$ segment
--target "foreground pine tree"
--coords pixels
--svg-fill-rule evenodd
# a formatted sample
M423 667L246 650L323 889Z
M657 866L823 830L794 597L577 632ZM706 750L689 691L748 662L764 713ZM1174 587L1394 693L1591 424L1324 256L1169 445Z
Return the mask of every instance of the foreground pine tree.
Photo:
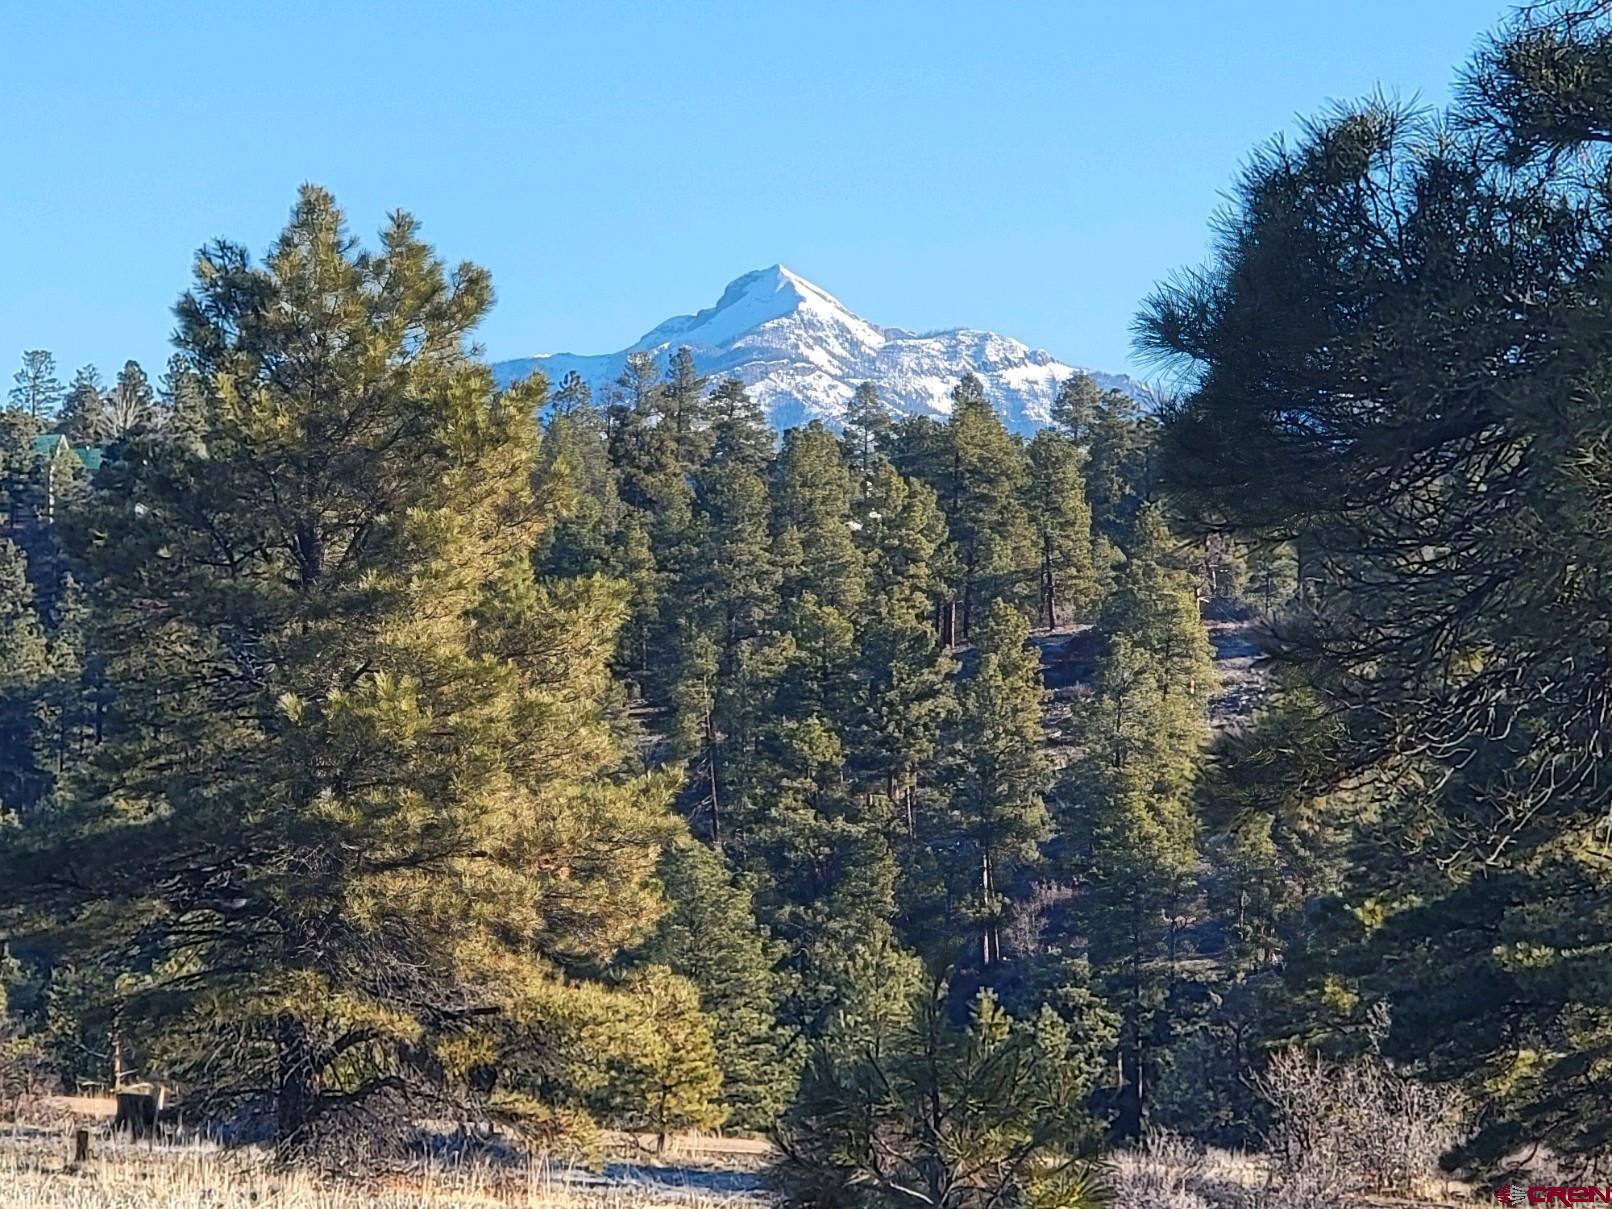
M542 521L530 491L541 384L499 396L467 341L492 300L487 274L470 264L448 272L402 213L391 218L378 252L360 251L329 195L308 187L263 265L232 244L213 244L198 256L195 288L178 304L178 344L204 389L195 441L163 441L134 433L72 532L96 583L92 639L115 697L107 738L72 807L7 839L0 876L7 934L43 937L81 963L125 976L124 1017L151 1073L177 1079L200 1107L265 1118L281 1148L305 1149L353 1124L459 1114L529 1088L505 1087L510 1071L536 1071L584 988L561 978L571 963L604 959L655 920L650 877L668 831L660 783L615 776L621 755L599 708L623 600L600 580L545 587L529 571Z
M1111 1023L1099 1009L1067 1019L1047 1005L1031 1018L1015 1020L984 990L973 1000L966 1029L953 1023L945 976L923 977L901 953L883 953L864 960L849 995L812 1055L798 1102L777 1135L784 1157L774 1170L790 1205L806 1209L883 1209L900 1206L981 1209L1010 1205L1056 1209L1088 1209L1111 1203L1091 1156L1101 1134L1084 1101L1102 1071L1103 1051L1112 1040Z
M1525 5L1467 69L1455 106L1435 117L1374 100L1327 114L1293 144L1269 146L1250 160L1212 264L1157 291L1142 321L1143 340L1196 385L1166 419L1163 466L1174 502L1205 532L1294 545L1300 567L1300 619L1283 627L1279 655L1303 671L1295 687L1340 724L1324 782L1364 797L1342 900L1319 913L1301 990L1324 1010L1295 1024L1300 1035L1365 1033L1371 1012L1389 1012L1385 1053L1466 1085L1480 1100L1482 1127L1467 1156L1497 1160L1534 1144L1581 1157L1605 1155L1612 1140L1605 1075L1612 1058L1612 1009L1605 972L1612 954L1612 866L1607 855L1607 720L1612 714L1607 617L1612 616L1607 315L1612 221L1599 200L1612 173L1612 23L1604 3Z

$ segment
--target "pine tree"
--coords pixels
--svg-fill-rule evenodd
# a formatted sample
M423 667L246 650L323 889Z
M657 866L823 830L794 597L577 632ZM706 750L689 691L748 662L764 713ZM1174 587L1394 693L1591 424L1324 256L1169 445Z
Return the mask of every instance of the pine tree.
M701 1012L699 992L693 983L662 966L652 965L634 971L625 979L620 1036L607 1042L612 1053L601 1097L608 1118L623 1128L648 1131L655 1136L657 1153L664 1153L669 1135L675 1130L721 1126L727 1115L720 1102L723 1076L712 1034L712 1022Z
M1101 1012L1066 1021L1049 1007L1017 1021L986 991L974 998L966 1029L954 1025L943 974L922 980L904 1004L870 996L876 1012L842 1011L812 1056L800 1100L779 1135L784 1158L778 1169L792 1204L819 1209L883 1209L887 1206L944 1206L948 1209L984 1209L1006 1203L1088 1209L1110 1202L1092 1157L1100 1136L1084 1102L1101 1071L1111 1032Z
M709 806L710 835L720 843L730 757L742 763L753 742L756 693L765 691L750 674L757 646L770 640L777 609L780 577L770 538L770 503L763 471L770 434L763 434L759 411L737 382L721 385L714 396L713 443L709 460L695 475L695 515L688 544L688 562L679 582L672 696L674 727L683 751L693 756L694 784Z
M567 372L552 394L550 408L552 415L556 417L568 416L580 410L595 411L592 388L574 369Z
M763 469L771 457L776 441L761 410L738 380L729 378L720 382L705 405L712 444L708 457L710 462L720 465L738 462L757 470Z
M107 435L105 411L105 390L98 370L92 365L85 365L75 372L54 427L76 445L94 445L105 439Z
M572 996L565 965L605 960L655 919L650 876L667 835L661 783L616 777L621 754L603 710L608 652L623 605L602 581L539 586L529 560L541 520L530 490L541 385L497 396L489 372L464 350L491 297L487 275L471 264L446 271L403 213L392 216L377 253L360 252L328 194L305 187L286 230L260 267L235 245L214 244L199 254L195 288L178 304L178 341L208 387L199 442L170 442L137 430L72 534L97 590L92 645L116 697L107 737L69 807L9 842L0 883L7 935L46 937L95 968L129 976L122 1010L202 1108L266 1108L278 1143L293 1150L342 1134L347 1120L455 1112L471 1054L496 1046L507 1073Z
M25 816L35 812L48 796L51 780L48 766L41 767L41 698L52 677L45 626L36 609L23 554L13 542L0 537L0 814Z
M937 481L930 480L941 500L950 529L951 553L949 572L957 616L954 624L942 625L943 636L954 643L970 638L974 622L994 599L1020 603L1034 577L1037 562L1033 534L1025 507L1026 466L1024 456L986 399L981 382L970 373L953 390L953 409L946 429L947 455Z
M1038 860L1040 843L1050 834L1050 819L1043 795L1052 783L1052 769L1043 750L1045 739L1041 716L1042 682L1038 653L1029 643L1028 624L1017 610L1000 601L991 604L975 629L979 665L958 691L958 725L952 738L956 763L951 795L952 833L947 847L956 853L956 872L974 881L967 901L979 928L981 964L988 966L1002 960L1001 933L1006 898L1019 874Z
M669 642L676 626L666 607L677 599L679 578L686 563L693 519L693 490L676 427L668 421L667 385L659 376L651 353L630 354L608 412L608 456L616 475L617 492L626 508L619 531L616 567L632 586L631 612L625 628L619 665L646 695L660 704L668 695L667 669L656 662L651 653Z
M775 525L782 547L794 552L785 568L784 592L787 599L799 599L809 594L820 603L849 615L860 605L865 593L865 569L853 535L853 483L838 441L818 422L785 433L775 473Z
M1309 966L1312 1013L1293 1022L1309 1036L1387 1008L1386 1054L1471 1088L1483 1101L1482 1129L1458 1161L1500 1160L1524 1144L1585 1156L1604 1153L1612 1125L1599 1080L1612 1035L1603 976L1612 930L1604 852L1608 798L1602 721L1612 706L1603 633L1608 612L1605 351L1607 214L1588 200L1605 171L1612 27L1601 4L1528 6L1481 46L1449 111L1428 115L1376 98L1325 114L1292 143L1264 148L1247 165L1213 262L1155 293L1140 323L1146 345L1194 384L1166 421L1162 461L1171 499L1197 530L1294 545L1302 587L1276 647L1342 728L1320 767L1333 787L1366 787L1344 891L1291 966Z
M813 1036L842 989L839 978L846 952L886 928L895 911L896 859L889 839L890 821L879 800L865 800L848 791L844 748L826 716L816 713L792 714L786 705L761 739L763 767L758 802L765 805L746 826L742 848L758 876L758 910L774 934L785 944L787 965L796 978L781 1013L789 1026Z
M205 392L205 387L190 360L177 352L169 358L158 384L157 397L160 408L160 426L171 436L196 435L203 421L201 413Z
M705 399L706 378L696 373L692 351L682 346L669 359L662 387L657 396L661 419L678 465L686 472L691 472L704 460L711 439Z
M910 839L917 839L920 780L934 784L942 729L956 709L951 677L954 667L930 621L939 584L933 561L945 537L945 526L932 492L921 483L908 481L882 458L877 460L856 505L856 540L866 559L869 593L858 622L857 689L847 731L856 769L897 806Z
M1028 505L1039 551L1039 612L1041 624L1049 629L1084 614L1094 604L1099 589L1092 555L1091 510L1086 501L1082 454L1072 439L1045 429L1032 440L1028 448L1029 488Z
M877 457L886 451L893 425L888 410L880 399L873 382L859 383L846 409L844 423L844 436L847 458L859 483L865 482L871 473Z
M670 904L643 952L644 960L665 966L697 986L701 1009L709 1016L730 1127L755 1132L768 1130L789 1102L800 1071L797 1047L787 1040L776 1016L787 985L777 968L782 954L756 920L750 886L731 879L718 853L697 843L671 847L661 863L661 879Z
M539 550L539 567L545 574L567 576L616 571L623 510L608 457L603 419L591 407L581 403L563 410L556 410L545 428L538 458L539 487L557 513L553 526L544 534Z
M1191 795L1206 735L1205 712L1213 674L1207 637L1185 577L1164 565L1168 540L1155 511L1143 511L1120 585L1106 603L1099 626L1103 644L1090 699L1075 713L1075 740L1081 755L1065 772L1059 795L1079 897L1078 923L1086 939L1097 985L1121 1020L1115 1131L1122 1137L1139 1137L1147 1119L1148 1099L1177 1028L1179 980L1198 858Z
M1083 448L1091 441L1093 424L1101 404L1102 390L1090 375L1077 372L1061 383L1051 409L1051 421L1061 433Z
M23 354L21 367L13 377L14 385L9 394L11 406L38 421L47 423L54 418L62 400L63 393L52 354L45 350L30 350Z
M1137 512L1150 493L1152 452L1156 437L1156 426L1130 395L1118 390L1102 391L1093 399L1084 389L1076 413L1084 411L1082 443L1086 454L1086 490L1095 531L1109 540L1121 543L1135 522Z

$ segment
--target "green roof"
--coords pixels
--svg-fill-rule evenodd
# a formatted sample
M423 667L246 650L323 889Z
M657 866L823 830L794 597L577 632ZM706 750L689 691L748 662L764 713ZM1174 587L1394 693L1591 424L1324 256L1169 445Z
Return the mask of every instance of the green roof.
M71 455L92 474L99 469L104 457L104 448L97 446L72 446L65 435L54 433L47 433L36 437L32 443L35 456L43 460L52 460L64 456Z
M60 434L49 433L38 436L34 439L33 448L36 455L43 458L59 456L63 450L71 449L66 437Z

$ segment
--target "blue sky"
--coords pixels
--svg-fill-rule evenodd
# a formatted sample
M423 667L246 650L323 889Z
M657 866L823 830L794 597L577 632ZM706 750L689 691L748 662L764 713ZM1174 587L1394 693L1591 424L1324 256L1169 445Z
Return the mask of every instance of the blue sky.
M1442 103L1459 64L1506 7L1488 0L1064 0L1056 3L824 2L411 3L407 0L216 3L3 0L0 12L0 358L6 382L21 348L52 348L64 370L94 360L108 376L128 356L159 370L194 248L218 235L261 248L279 230L301 180L329 186L367 237L393 206L414 211L443 254L487 265L500 299L481 335L490 357L616 350L669 315L711 304L731 277L780 260L874 321L917 329L964 325L993 328L1097 369L1127 368L1130 317L1154 281L1205 254L1209 220L1249 149L1329 101L1383 88Z

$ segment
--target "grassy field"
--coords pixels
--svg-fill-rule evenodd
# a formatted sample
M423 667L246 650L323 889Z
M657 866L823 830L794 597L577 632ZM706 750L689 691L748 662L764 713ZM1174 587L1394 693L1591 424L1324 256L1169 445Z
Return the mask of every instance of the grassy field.
M365 1180L273 1168L264 1153L249 1148L226 1150L204 1142L154 1145L115 1140L109 1130L110 1101L63 1098L34 1104L39 1113L29 1123L0 1126L0 1205L34 1209L230 1209L261 1206L291 1209L488 1209L523 1206L533 1209L765 1209L775 1203L762 1191L760 1173L772 1153L765 1142L696 1135L674 1138L665 1155L650 1159L646 1139L610 1134L606 1160L599 1168L557 1164L525 1167L443 1163ZM1112 1169L1119 1209L1383 1209L1467 1204L1478 1190L1430 1180L1422 1200L1293 1197L1292 1190L1270 1188L1267 1166L1259 1157L1165 1145L1114 1155ZM86 1163L71 1162L73 1132L82 1126L91 1129L91 1156Z
M537 1165L530 1168L443 1164L362 1180L274 1168L262 1152L250 1149L225 1150L204 1142L154 1145L115 1140L108 1129L112 1102L66 1097L35 1104L32 1122L0 1126L0 1206L24 1209L231 1209L254 1206L294 1209L429 1209L527 1206L533 1209L757 1209L770 1203L758 1188L769 1148L763 1142L695 1136L675 1139L665 1155L649 1160L643 1139L613 1135L607 1161L598 1169L574 1165ZM91 1130L90 1160L72 1162L73 1133L80 1126Z
M272 1169L261 1157L193 1148L171 1149L101 1143L87 1163L68 1163L65 1138L52 1154L36 1141L22 1145L0 1142L0 1204L28 1209L233 1209L238 1206L270 1206L288 1209L426 1209L530 1206L534 1209L757 1209L767 1202L755 1193L713 1191L677 1169L607 1167L603 1173L577 1168L542 1168L516 1173L485 1168L443 1169L357 1181Z

